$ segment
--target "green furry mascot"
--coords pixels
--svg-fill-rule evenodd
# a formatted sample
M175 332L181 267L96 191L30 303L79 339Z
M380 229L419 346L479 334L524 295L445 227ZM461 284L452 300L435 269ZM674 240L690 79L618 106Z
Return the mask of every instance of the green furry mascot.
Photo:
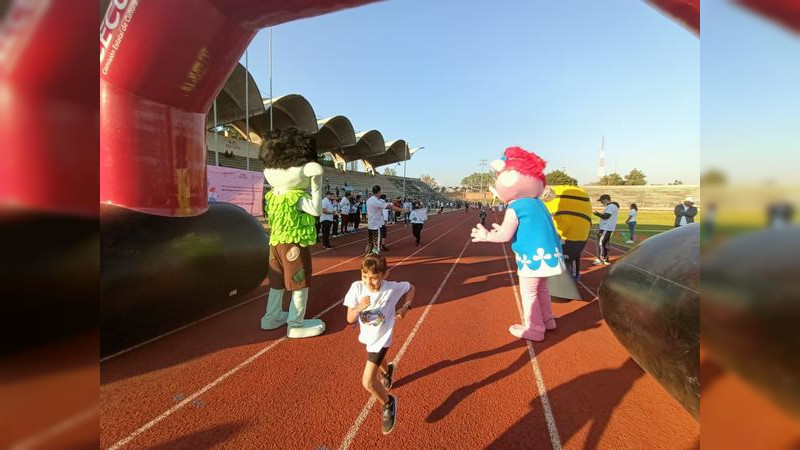
M315 146L310 136L295 128L272 131L263 140L259 156L265 167L264 174L272 189L265 195L266 203L265 209L270 225L269 283L270 288L266 311L261 320L261 328L266 330L275 329L287 323L287 337L292 338L303 338L317 336L324 332L325 324L319 319L304 319L312 273L310 246L316 242L315 218L321 214L321 180L324 169L318 162ZM282 303L285 290L291 291L291 301L288 313L282 310Z

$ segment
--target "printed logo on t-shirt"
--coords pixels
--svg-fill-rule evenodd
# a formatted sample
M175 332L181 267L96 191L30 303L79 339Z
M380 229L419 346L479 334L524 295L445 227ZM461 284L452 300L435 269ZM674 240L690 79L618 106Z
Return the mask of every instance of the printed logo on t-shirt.
M385 316L380 309L374 309L360 312L360 320L363 324L367 325L376 326L380 326L385 320Z

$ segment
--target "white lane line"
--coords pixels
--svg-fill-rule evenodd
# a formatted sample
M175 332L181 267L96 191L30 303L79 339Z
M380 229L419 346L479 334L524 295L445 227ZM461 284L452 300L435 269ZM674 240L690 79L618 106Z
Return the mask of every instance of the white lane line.
M592 295L595 297L591 300L595 300L599 298L598 297L597 293L592 290L581 281L578 281L579 285L583 287L585 289Z
M437 290L428 303L425 309L394 359L395 365L399 362L427 316L431 308L438 298L441 293L443 288L449 279L464 253L471 240L471 238L466 242L459 255L440 284ZM339 448L341 450L349 448L359 429L365 420L376 401L374 397L370 396L369 400L365 404L354 423L349 430Z
M547 426L551 441L552 448L555 450L560 450L562 446L555 420L550 404L545 384L532 343L526 340L528 350L535 379ZM518 292L516 283L512 275L513 272L509 263L508 255L504 244L500 244L503 250L505 262L508 269L508 274L517 305L520 318L524 321L520 296Z
M171 415L176 411L248 365L288 338L285 336L268 345L246 360L216 379L171 408L161 414L140 427L110 447L109 450L114 450L123 447L136 437L154 426ZM450 233L457 228L457 226L450 229L440 236L404 259L402 262L392 267L398 266L404 261L431 245L442 237ZM313 317L315 320L334 308L341 305L341 300L338 300ZM361 255L351 258L353 259L360 257ZM440 291L437 291L437 297Z
M172 330L155 337L107 356L100 359L101 363L109 360L151 343L178 332L193 326L199 323L215 317L267 296L269 292L265 292L235 305ZM312 275L319 275L363 256L359 254L349 259L318 272ZM414 236L407 236L392 242L401 242ZM442 223L438 223L428 228L430 230L442 225Z
M27 438L9 447L12 450L25 450L38 447L43 443L66 430L71 428L87 420L95 417L99 418L100 411L98 406L90 408L80 413L70 417L48 429Z

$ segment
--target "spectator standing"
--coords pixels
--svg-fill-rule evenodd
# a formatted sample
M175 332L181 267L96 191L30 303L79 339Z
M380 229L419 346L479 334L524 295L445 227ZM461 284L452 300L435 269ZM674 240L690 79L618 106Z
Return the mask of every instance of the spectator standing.
M637 224L638 208L635 203L630 203L630 209L628 217L625 222L628 226L629 230L629 238L625 243L633 244L635 240L634 238L635 228Z
M342 234L348 234L348 229L351 206L350 198L351 194L346 191L344 197L339 204L340 215L341 219Z
M405 226L408 226L410 222L410 212L412 209L412 203L408 198L405 198L402 207L409 212L404 213L404 216Z
M323 244L324 248L329 249L333 247L330 244L330 239L331 229L333 222L333 215L335 212L335 208L333 202L333 193L327 190L325 197L322 201L322 213L320 216L320 220Z
M333 218L333 225L332 236L338 236L339 232L340 217L339 216L339 201L338 197L333 200L334 211Z
M362 199L361 195L357 195L354 201L351 206L351 211L349 220L353 225L353 231L354 233L358 231L360 224L360 214Z
M693 197L687 197L682 204L677 205L674 210L675 217L675 227L687 225L694 222L694 218L697 213L697 209L694 205L695 201Z
M608 248L608 244L616 226L619 206L616 202L612 202L609 194L602 194L597 200L605 207L603 213L594 212L593 214L600 218L600 223L598 229L598 255L593 264L598 265L602 264L606 265L610 264Z

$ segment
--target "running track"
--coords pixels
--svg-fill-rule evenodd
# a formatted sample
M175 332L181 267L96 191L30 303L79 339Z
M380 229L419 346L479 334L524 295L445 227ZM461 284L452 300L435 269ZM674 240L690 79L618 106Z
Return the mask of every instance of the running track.
M264 311L266 286L243 297L241 305L131 350L105 359L101 364L100 415L100 443L103 448L464 448L696 448L699 444L699 424L627 355L601 319L594 295L607 269L591 266L594 249L590 241L583 261L582 290L585 300L553 305L559 327L541 343L527 344L508 335L507 326L519 321L520 309L509 269L515 262L501 244L469 243L469 231L477 220L477 213L459 211L431 217L423 231L423 246L414 247L410 228L389 227L390 279L412 281L418 288L414 308L396 325L394 342L388 356L398 362L393 392L398 396L398 425L388 437L380 434L379 412L359 383L366 355L354 329L347 325L341 300L350 283L357 279L365 232L334 241L335 249L327 251L314 247L314 282L309 300L308 317L319 316L328 324L326 334L309 340L285 340L285 328L271 331L259 330L259 320Z

